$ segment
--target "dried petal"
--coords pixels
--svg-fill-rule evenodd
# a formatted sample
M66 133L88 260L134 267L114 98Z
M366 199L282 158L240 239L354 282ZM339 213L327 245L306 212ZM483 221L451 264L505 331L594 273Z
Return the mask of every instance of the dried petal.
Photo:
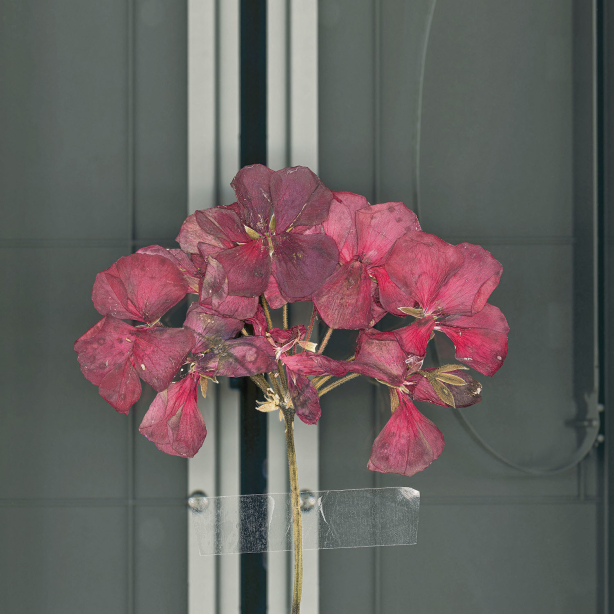
M250 241L242 245L220 252L216 256L217 261L222 265L228 281L228 291L231 295L251 297L258 296L264 292L267 287L271 271L271 261L269 253L269 248L265 240L261 239L257 241Z
M270 183L275 173L265 166L258 164L243 167L237 174L231 183L237 197L243 223L263 235L268 230L271 216L273 212Z
M332 192L322 184L319 178L312 171L305 167L298 166L282 169L274 173L270 181L271 194L276 223L275 233L279 235L285 231L291 226L312 226L322 223L327 217L333 198Z
M288 369L288 388L293 405L297 416L306 424L316 424L321 415L321 410L318 392L315 387L307 377Z
M164 256L135 253L131 255L121 258L108 269L98 274L93 288L92 299L97 310L103 315L110 315L122 319L133 319L151 323L156 321L185 296L189 289L179 268Z
M348 192L333 192L334 199L331 204L328 217L323 224L323 228L326 234L334 240L339 250L341 264L342 263L350 262L357 253L357 242L355 212L369 206L369 204L364 196Z
M194 333L187 329L155 327L138 329L133 354L136 368L141 378L159 392L166 389L183 364L187 355L194 345L195 341Z
M364 265L356 260L338 267L313 296L313 301L321 317L327 325L335 329L361 329L368 328L373 320L372 311L372 297L371 280Z
M375 266L383 264L392 247L397 239L408 232L420 231L420 225L415 214L401 202L391 202L374 205L356 212L357 253L361 255L362 262Z
M444 445L444 436L434 424L421 414L405 394L397 393L399 397L399 406L394 412L386 425L374 442L367 468L371 470L386 473L394 473L411 476L429 466L442 452Z
M197 304L192 304L188 310L184 326L194 332L196 339L196 343L192 349L193 354L200 353L218 345L223 341L234 337L243 328L243 321L235 318L221 316L212 312L211 309Z
M507 355L508 347L507 333L509 329L506 319L500 310L496 307L487 303L481 311L473 316L458 316L445 318L438 324L438 328L452 340L456 349L456 359L486 375L491 376L501 367Z

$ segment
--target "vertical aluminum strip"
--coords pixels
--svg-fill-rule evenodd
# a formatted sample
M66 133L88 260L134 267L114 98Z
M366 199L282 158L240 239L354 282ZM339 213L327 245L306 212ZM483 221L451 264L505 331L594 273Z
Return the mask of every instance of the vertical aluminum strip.
M188 0L188 215L196 210L235 201L229 184L239 166L239 0ZM188 464L188 494L201 490L210 496L239 495L239 392L230 388L225 377L218 386L210 384L207 398L198 402L207 426L208 434L202 449ZM189 522L188 537L189 541L188 580L189 614L233 614L239 611L240 578L239 557L199 557L196 537Z
M267 147L268 165L275 170L288 166L300 165L307 166L318 173L318 13L316 0L267 0ZM292 554L284 552L275 552L268 555L268 611L272 614L287 614L292 590ZM315 491L319 490L318 426L307 426L297 420L295 434L300 488ZM287 461L283 425L272 412L269 416L268 443L268 492L289 492ZM317 614L319 610L319 580L318 551L305 551L304 556L304 579L301 612L305 614ZM311 313L309 305L298 303L291 307L291 324L308 323Z

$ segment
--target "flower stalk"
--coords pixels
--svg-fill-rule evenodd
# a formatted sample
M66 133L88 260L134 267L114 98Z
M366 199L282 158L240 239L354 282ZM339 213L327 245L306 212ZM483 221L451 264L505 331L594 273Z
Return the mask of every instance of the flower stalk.
M284 410L285 429L291 491L291 502L293 521L294 563L294 584L292 600L291 614L299 614L302 591L303 576L302 533L301 505L298 478L296 455L294 440L294 412L291 410Z

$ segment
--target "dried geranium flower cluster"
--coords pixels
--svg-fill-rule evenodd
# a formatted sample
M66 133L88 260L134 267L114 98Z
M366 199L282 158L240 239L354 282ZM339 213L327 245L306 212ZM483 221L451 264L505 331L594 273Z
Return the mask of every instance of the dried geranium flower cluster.
M501 277L501 264L481 247L466 243L455 246L421 230L417 217L401 202L370 205L364 197L348 192L332 192L306 167L288 168L275 172L260 164L243 168L232 182L238 202L197 212L186 219L177 238L181 250L150 246L121 259L96 277L92 299L103 318L74 344L85 377L99 387L100 394L117 410L125 414L141 395L141 378L158 392L139 429L165 453L192 458L202 445L207 431L197 405L197 391L221 376L251 377L263 391L266 399L256 408L262 411L278 410L314 425L321 415L319 397L340 384L362 374L390 387L392 417L374 442L368 469L410 475L427 467L442 451L445 439L437 427L417 410L413 401L427 401L438 405L464 407L480 401L481 385L465 372L469 366L490 377L500 368L507 354L507 322L498 308L486 302ZM455 345L458 364L422 369L428 343L437 331L449 337ZM340 362L322 354L333 329L359 330L354 356ZM189 294L195 295L182 328L166 328L160 318ZM287 303L313 301L313 316L307 326L287 326ZM374 327L388 313L415 321L384 333ZM310 340L317 317L330 327L319 348ZM274 328L269 310L284 308L284 328Z

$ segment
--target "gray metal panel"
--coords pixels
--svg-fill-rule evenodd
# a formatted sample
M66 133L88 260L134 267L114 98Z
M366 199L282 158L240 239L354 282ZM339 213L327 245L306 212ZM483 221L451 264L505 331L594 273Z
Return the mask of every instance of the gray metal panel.
M137 239L175 238L186 215L187 207L187 2L171 0L150 1L140 0L136 3L135 28L135 231Z
M1 498L122 497L126 493L127 436L129 424L124 416L119 415L100 397L96 388L84 378L80 371L72 343L101 318L90 303L91 289L95 273L107 267L125 252L119 248L15 248L0 250L0 268L3 272L3 289L0 295L0 308L3 314L4 335L0 355L0 386L3 398L2 425L0 432L0 470L2 474Z
M592 505L422 505L418 545L382 548L381 569L381 612L410 612L418 614L469 612L473 614L508 614L552 612L558 614L587 614L597 611L597 591L595 546L592 537L596 532L596 507Z
M0 25L0 73L2 77L2 112L0 116L0 183L2 187L2 218L1 237L8 239L50 239L124 238L128 220L127 195L126 115L127 39L125 2L85 2L79 0L23 1L2 3Z
M591 224L589 183L581 198L574 196L577 140L590 149L591 131L578 132L574 123L579 111L585 123L591 89L573 89L572 75L577 52L590 59L590 32L577 41L572 18L572 2L523 0L513 4L439 0L434 16L424 82L421 163L421 220L423 228L453 242L479 242L504 264L503 281L491 298L510 321L510 355L503 369L492 379L474 373L484 386L482 403L464 411L489 444L516 462L538 467L563 463L574 453L581 436L565 422L577 416L574 400L589 390L576 390L576 371L593 367L589 344L578 345L574 329L592 338L592 296L588 290L578 299L574 270L582 263L585 274L591 276L591 233L579 234L573 206L586 207L581 222ZM365 469L373 439L390 415L386 403L372 398L386 392L355 380L324 398L320 437L321 488L354 488L366 485L408 485L421 491L423 504L418 547L381 549L375 556L366 551L321 553L321 605L322 611L351 609L358 614L376 612L592 612L598 607L596 502L583 506L581 498L599 493L595 455L576 470L545 478L530 477L504 466L475 444L446 407L420 406L445 434L447 445L440 459L413 478L371 474ZM331 187L410 202L402 176L386 184L385 152L391 152L391 164L403 164L400 150L410 137L397 120L412 104L383 76L402 69L386 46L400 46L399 58L407 58L403 38L397 35L404 24L393 21L394 5L377 1L357 7L347 23L345 17L332 29L326 20L342 3L322 1L320 56L320 174ZM346 78L362 65L371 69L368 53L381 60L379 83ZM339 358L349 355L335 332L331 343ZM379 141L383 165L378 173L372 150ZM378 106L382 110L379 137L371 118ZM590 5L584 5L584 17L590 20ZM353 121L346 106L360 119Z
M0 508L0 611L6 614L101 614L106 613L127 614L128 576L128 563L125 546L128 534L126 510L122 507L35 507Z
M186 549L188 516L185 507L176 505L164 507L143 506L136 509L136 566L135 589L136 601L135 614L175 614L187 611L187 590L188 574Z

